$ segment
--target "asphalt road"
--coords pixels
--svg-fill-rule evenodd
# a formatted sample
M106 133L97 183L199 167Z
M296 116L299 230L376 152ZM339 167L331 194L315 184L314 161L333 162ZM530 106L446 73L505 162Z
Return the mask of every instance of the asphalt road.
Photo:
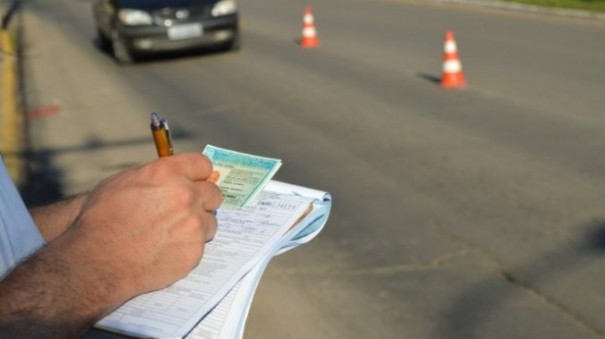
M605 147L605 23L448 4L440 1L405 1L333 0L311 3L321 45L316 49L302 49L296 44L302 25L303 1L240 0L244 43L240 53L206 53L149 60L131 67L119 67L96 46L89 1L39 0L26 3L25 78L36 175L45 182L28 188L29 201L42 201L88 188L107 174L155 157L148 129L149 112L156 111L170 120L176 151L199 150L207 143L284 160L276 179L331 191L335 206L325 231L311 243L273 260L257 292L246 329L245 338L597 338L605 336L605 157L601 156ZM445 91L438 86L443 58L443 36L446 29L454 30L468 87L463 90Z

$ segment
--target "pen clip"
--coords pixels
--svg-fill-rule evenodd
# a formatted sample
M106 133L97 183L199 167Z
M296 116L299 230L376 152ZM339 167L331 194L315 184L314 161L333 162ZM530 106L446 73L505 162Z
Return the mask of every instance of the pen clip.
M166 119L161 119L160 123L162 124L165 131L166 136L166 140L169 150L170 154L173 154L173 149L170 131L168 123Z

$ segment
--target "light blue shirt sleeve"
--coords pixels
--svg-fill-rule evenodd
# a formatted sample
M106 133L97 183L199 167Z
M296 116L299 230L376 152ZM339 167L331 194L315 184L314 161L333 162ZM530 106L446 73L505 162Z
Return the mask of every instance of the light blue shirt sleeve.
M30 255L44 245L45 242L27 209L13 182L8 174L1 156L0 157L0 280L19 263Z

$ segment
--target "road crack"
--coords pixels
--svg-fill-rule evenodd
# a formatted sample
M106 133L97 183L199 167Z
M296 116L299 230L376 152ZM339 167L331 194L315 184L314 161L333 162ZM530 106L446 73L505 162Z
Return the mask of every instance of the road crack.
M531 297L539 301L560 313L563 317L587 332L600 337L605 337L605 332L593 325L575 312L560 302L516 275L510 270L506 269L505 265L489 254L487 250L461 237L450 232L435 224L434 229L437 234L456 243L468 252L472 252L479 255L488 262L497 276L513 286L522 290Z

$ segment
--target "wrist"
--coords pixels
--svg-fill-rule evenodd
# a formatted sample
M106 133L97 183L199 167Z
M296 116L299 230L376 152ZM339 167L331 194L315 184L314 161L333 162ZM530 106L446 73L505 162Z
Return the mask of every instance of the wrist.
M53 261L59 261L63 263L71 280L69 284L73 284L74 289L83 289L79 293L83 295L86 302L90 303L90 308L98 315L104 314L119 306L134 294L134 289L124 276L118 273L124 271L117 268L119 264L111 261L105 251L104 244L96 243L91 239L82 237L77 234L79 230L74 229L68 232L49 245L49 255L53 257Z
M89 193L82 193L48 205L31 208L30 213L41 234L48 243L62 234L74 223L87 199Z

